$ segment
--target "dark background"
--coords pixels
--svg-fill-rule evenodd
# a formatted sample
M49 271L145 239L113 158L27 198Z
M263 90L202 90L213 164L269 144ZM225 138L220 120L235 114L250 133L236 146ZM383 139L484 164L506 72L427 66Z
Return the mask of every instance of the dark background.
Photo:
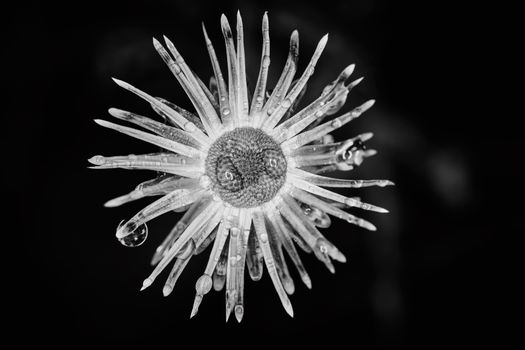
M122 1L55 3L24 3L7 11L8 35L4 87L12 87L7 103L7 159L3 192L16 198L4 234L18 240L12 245L3 245L9 259L7 281L15 298L7 299L12 313L9 332L22 342L139 345L193 346L219 344L230 347L281 344L385 348L502 342L506 319L504 301L509 299L508 264L502 262L510 239L525 228L517 216L520 206L501 197L513 194L521 178L520 161L511 151L523 148L523 139L501 108L505 102L486 97L489 92L507 88L497 84L500 68L493 59L499 48L492 28L495 9L452 2L380 1L324 1L308 3L276 1L218 3L195 1ZM150 239L138 249L123 248L113 236L118 223L145 206L145 200L114 209L103 209L102 204L152 176L145 172L87 170L87 157L152 152L151 146L102 128L91 122L95 117L109 119L107 108L118 107L153 116L147 105L109 80L112 75L190 109L190 103L153 48L150 37L171 37L191 67L205 80L212 74L199 23L204 21L220 58L224 59L219 17L224 11L233 26L236 10L241 9L245 27L248 73L253 85L258 71L261 44L260 25L264 10L269 10L271 41L270 87L276 82L285 61L289 34L297 28L301 37L300 72L304 67L322 34L330 32L330 41L311 81L304 101L311 101L347 64L356 63L355 77L367 77L350 95L344 111L372 97L378 101L371 111L336 134L337 140L370 130L376 135L368 144L380 152L353 172L337 175L355 178L389 178L397 184L395 188L358 190L356 194L369 202L391 209L386 215L354 211L378 225L378 231L370 232L335 221L326 234L350 260L332 275L312 256L302 256L314 284L311 292L304 287L293 270L297 290L291 298L296 316L291 320L282 309L267 274L257 283L247 280L245 317L240 325L232 318L224 324L224 293L209 292L196 318L189 320L196 280L205 267L207 253L192 259L170 297L162 298L162 278L146 291L138 293L142 280L150 273L149 257L180 214L162 216L149 224Z

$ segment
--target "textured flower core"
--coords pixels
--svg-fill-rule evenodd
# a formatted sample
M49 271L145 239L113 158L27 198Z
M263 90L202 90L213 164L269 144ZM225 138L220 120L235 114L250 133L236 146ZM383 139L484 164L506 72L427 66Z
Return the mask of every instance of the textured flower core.
M280 147L273 139L261 130L249 127L243 127L227 132L216 140L210 148L206 160L206 173L211 180L213 191L224 201L235 207L241 208L256 207L274 198L277 193L284 183L286 178L287 163Z

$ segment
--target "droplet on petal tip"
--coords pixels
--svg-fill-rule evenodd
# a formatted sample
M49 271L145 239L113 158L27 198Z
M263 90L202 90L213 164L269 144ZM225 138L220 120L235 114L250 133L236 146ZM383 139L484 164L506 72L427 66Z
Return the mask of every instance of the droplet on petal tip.
M253 96L252 111L248 105L249 98L246 83L242 13L236 10L236 40L225 13L220 16L220 25L226 46L228 71L222 73L204 23L201 26L214 71L213 82L208 89L184 60L168 37L163 35L166 48L157 38L152 38L153 45L187 93L195 109L195 113L172 108L170 103L154 97L117 78L111 78L118 85L145 100L162 119L164 123L115 108L109 108L108 113L115 118L145 126L148 132L119 125L100 119L94 119L95 123L150 143L160 153L124 156L94 156L88 159L92 169L117 168L152 170L157 171L158 180L147 181L147 192L141 185L132 192L105 202L104 207L116 207L137 199L155 195L162 196L128 220L119 224L116 235L119 242L128 247L141 246L148 234L147 222L165 213L186 212L150 260L155 270L143 281L140 291L147 289L170 263L174 266L162 290L164 297L172 293L176 280L192 256L201 252L214 242L205 271L195 284L196 292L190 318L196 315L204 297L212 288L217 291L226 289L225 314L226 323L233 312L238 323L243 320L245 308L243 301L245 268L255 281L261 278L264 264L286 314L295 317L288 295L294 294L295 285L289 274L282 251L274 245L277 241L282 243L307 288L312 289L312 282L301 261L295 247L299 245L306 252L313 252L331 273L335 273L334 261L345 263L348 259L320 233L331 224L330 215L371 231L378 230L373 224L345 211L351 209L388 213L387 209L363 202L357 197L348 198L324 187L342 187L393 186L390 180L348 180L325 177L315 174L337 169L347 171L361 164L364 158L377 154L375 150L362 148L360 143L372 139L370 131L337 144L331 132L367 111L376 102L373 98L337 118L338 112L345 102L348 93L364 79L359 78L345 85L355 68L355 64L350 64L320 92L320 100L293 111L315 71L315 66L328 41L329 33L322 36L304 73L294 71L298 53L299 33L296 29L291 32L289 52L293 69L286 68L283 81L277 84L273 98L266 85L270 59L268 10L262 15L263 45L259 80ZM303 203L317 212L315 217L304 212ZM320 119L332 114L337 117L320 124ZM301 76L292 83L296 73ZM313 156L305 154L312 148ZM281 137L278 141L269 135Z

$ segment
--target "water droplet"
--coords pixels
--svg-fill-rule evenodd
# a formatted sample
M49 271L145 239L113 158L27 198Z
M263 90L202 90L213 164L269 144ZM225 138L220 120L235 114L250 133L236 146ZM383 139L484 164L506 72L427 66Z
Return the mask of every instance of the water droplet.
M196 130L196 125L194 123L190 122L189 122L184 125L184 129L189 132L192 132Z
M285 99L282 103L282 107L287 108L289 108L291 106L291 102L290 99L286 98L288 99Z
M258 102L262 102L263 100L263 96L260 96L260 95L256 97L256 101Z
M127 247L137 247L144 243L148 235L148 228L146 224L141 224L143 225L138 226L135 230L128 235L124 237L118 239L121 244ZM121 228L122 222L121 222L117 230Z
M272 159L269 160L269 166L272 167L276 167L277 165L277 160L272 158Z
M338 119L334 119L331 124L332 127L337 128L341 127L342 124L341 120Z
M200 181L201 186L205 188L209 186L211 182L210 178L206 175L202 175L204 176L201 176Z
M224 96L220 98L220 101L225 102L226 100L226 99Z
M131 160L136 160L137 158L138 157L134 154L131 154L127 157Z
M313 67L309 67L307 71L307 75L310 76L314 74L315 70L315 68Z
M226 108L222 110L222 114L226 116L230 114L231 113L230 109Z
M319 249L321 252L322 253L326 255L328 251L328 249L325 245L321 245L319 248Z
M273 106L272 108L271 108L267 110L267 114L270 116L273 114L274 110Z
M315 116L319 118L323 116L324 112L323 114L323 111L320 111L316 112Z
M202 294L200 295L206 294L211 290L212 284L212 278L208 275L202 275L198 280L195 287L197 292L197 294Z
M228 171L226 171L225 174L225 178L228 180L233 180L234 177L232 173Z
M263 60L262 61L262 65L263 67L267 67L269 66L271 61L269 56L264 56Z
M237 261L236 257L231 257L230 260L230 265L232 266L236 266L234 265L238 262Z
M260 235L260 238L261 242L266 243L268 241L268 237L266 233L264 233Z

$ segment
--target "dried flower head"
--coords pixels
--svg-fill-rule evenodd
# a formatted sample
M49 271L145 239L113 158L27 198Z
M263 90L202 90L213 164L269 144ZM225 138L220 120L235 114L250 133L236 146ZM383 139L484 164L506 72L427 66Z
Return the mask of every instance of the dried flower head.
M233 310L238 321L243 317L244 267L254 281L261 279L264 263L287 314L294 315L288 296L295 288L283 255L283 247L295 265L304 284L311 289L311 281L296 250L296 245L307 252L311 252L334 273L333 261L346 262L345 256L321 234L318 228L329 228L331 215L370 230L376 230L372 224L344 210L353 207L384 213L385 209L344 196L324 187L349 188L392 185L388 180L352 180L327 177L318 174L338 170L350 170L376 151L365 149L364 142L372 137L371 132L340 142L334 142L330 133L358 117L375 103L371 100L338 117L325 121L342 107L348 94L362 79L347 83L355 65L346 67L337 78L325 88L317 99L299 111L295 110L328 39L326 34L320 41L307 67L299 79L293 81L297 68L299 40L297 30L291 34L288 58L281 76L270 94L266 85L270 59L269 28L267 14L263 16L262 30L263 38L262 57L258 79L252 99L247 90L242 18L237 14L236 46L227 18L222 15L221 22L226 47L228 74L226 83L213 47L203 26L205 39L214 72L209 88L194 74L170 40L164 37L166 48L153 38L155 48L190 98L198 116L161 98L154 97L120 80L113 79L118 85L147 101L163 121L158 121L130 112L112 108L108 111L113 117L136 124L151 133L97 119L98 124L161 147L161 152L151 154L105 157L96 155L89 160L96 169L120 168L154 170L158 175L154 179L141 183L130 193L107 202L106 207L113 207L148 196L163 196L117 227L116 237L126 246L137 246L143 243L149 233L145 222L171 211L186 212L155 252L152 263L155 267L150 276L144 280L142 289L147 288L171 262L172 268L163 290L164 295L169 295L182 271L193 255L199 254L212 244L212 249L204 274L196 281L196 295L191 315L195 315L204 295L213 288L218 291L226 287L226 318Z

